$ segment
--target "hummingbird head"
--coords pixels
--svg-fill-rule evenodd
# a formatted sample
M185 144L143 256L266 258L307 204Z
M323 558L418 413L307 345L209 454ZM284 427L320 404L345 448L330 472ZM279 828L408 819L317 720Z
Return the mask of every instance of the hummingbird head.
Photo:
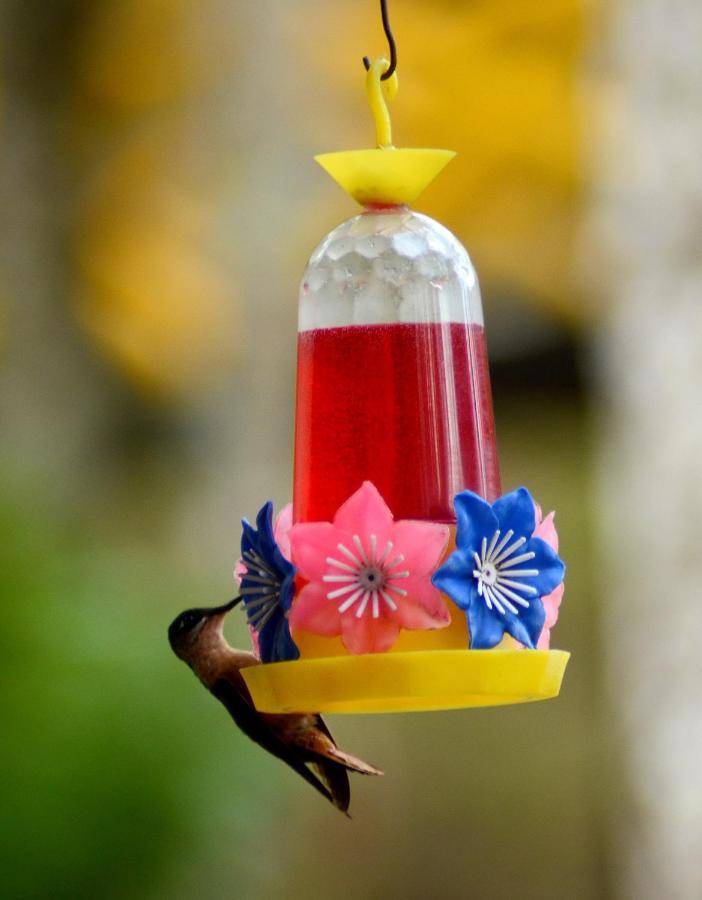
M231 610L241 601L241 597L237 597L228 603L218 607L189 609L179 614L173 621L168 629L168 637L171 648L178 657L188 662L196 649L204 633L210 633L213 629L218 632L225 614Z

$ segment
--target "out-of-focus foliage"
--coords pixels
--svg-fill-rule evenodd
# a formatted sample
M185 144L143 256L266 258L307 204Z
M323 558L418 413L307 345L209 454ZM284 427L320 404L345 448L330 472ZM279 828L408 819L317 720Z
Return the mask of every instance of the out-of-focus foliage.
M211 18L201 19L202 9L187 0L120 0L92 7L85 17L77 50L75 90L68 111L69 144L84 172L75 240L77 264L76 314L88 333L138 388L165 399L181 399L223 378L238 356L242 329L239 294L232 270L232 256L213 251L217 217L221 215L221 182L231 177L232 152L224 156L221 144L207 152L207 137L197 132L207 106L213 104L225 77L236 78L240 47L235 35L213 27ZM216 4L207 4L203 12L216 15Z
M168 149L175 136L168 127L153 135L136 137L100 168L97 182L85 196L83 217L77 239L78 271L84 282L77 292L75 311L84 327L110 357L116 361L137 387L160 396L181 398L223 376L239 353L242 327L237 288L227 276L226 268L207 247L207 201L186 188L174 175Z
M129 540L108 542L104 531L91 532L79 523L67 530L65 520L47 513L38 517L35 503L4 483L0 516L3 626L1 630L3 739L0 743L0 766L5 774L1 821L4 898L91 898L151 897L176 865L177 857L199 848L220 816L228 815L232 796L255 823L252 788L242 764L255 755L244 745L239 760L223 724L194 682L176 669L164 635L169 613L189 603L204 586L186 579L174 569L167 548L130 546ZM228 784L224 794L210 764L216 755L228 761L220 771Z
M152 113L171 103L178 105L188 98L195 98L218 78L235 70L241 46L234 29L212 27L218 12L217 3L197 4L189 0L112 0L108 3L89 5L82 23L82 37L79 47L78 85L87 99L101 105L109 119L118 113L135 116L140 112Z

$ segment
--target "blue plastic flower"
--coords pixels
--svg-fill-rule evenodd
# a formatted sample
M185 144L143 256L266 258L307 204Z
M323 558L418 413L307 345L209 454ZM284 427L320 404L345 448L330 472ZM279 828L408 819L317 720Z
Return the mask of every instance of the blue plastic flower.
M269 500L257 514L256 529L246 520L242 520L241 554L245 570L241 574L241 593L249 624L257 634L261 661L266 662L291 660L299 658L299 651L292 639L287 619L294 595L295 566L284 557L274 537L272 521L272 504Z
M535 648L544 624L545 612L541 598L555 589L563 579L565 567L553 549L543 540L533 536L535 525L535 504L527 488L520 488L500 498L492 505L471 491L460 492L455 499L457 522L456 549L433 576L433 583L467 613L471 649L488 649L498 645L505 632L526 646Z

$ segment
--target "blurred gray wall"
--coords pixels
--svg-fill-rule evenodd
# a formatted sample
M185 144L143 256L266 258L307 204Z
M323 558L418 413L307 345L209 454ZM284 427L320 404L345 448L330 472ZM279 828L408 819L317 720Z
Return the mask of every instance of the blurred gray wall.
M702 751L702 605L700 601L702 508L702 9L699 0L623 0L607 9L597 65L609 81L594 158L595 185L588 230L599 246L599 256L588 256L588 280L603 297L600 395L605 410L599 498L606 515L603 548L609 564L599 581L609 657L609 694L614 738L624 754L626 779L616 819L621 895L642 900L702 898L702 780L698 774Z

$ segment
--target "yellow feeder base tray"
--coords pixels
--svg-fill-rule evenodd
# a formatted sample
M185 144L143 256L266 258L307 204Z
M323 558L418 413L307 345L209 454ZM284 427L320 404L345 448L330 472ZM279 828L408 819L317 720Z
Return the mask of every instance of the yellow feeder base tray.
M560 650L520 650L454 650L420 651L306 659L280 663L272 663L243 669L242 673L257 710L269 713L314 712L337 713L372 713L438 710L503 705L553 698L559 694L562 679L570 654Z

